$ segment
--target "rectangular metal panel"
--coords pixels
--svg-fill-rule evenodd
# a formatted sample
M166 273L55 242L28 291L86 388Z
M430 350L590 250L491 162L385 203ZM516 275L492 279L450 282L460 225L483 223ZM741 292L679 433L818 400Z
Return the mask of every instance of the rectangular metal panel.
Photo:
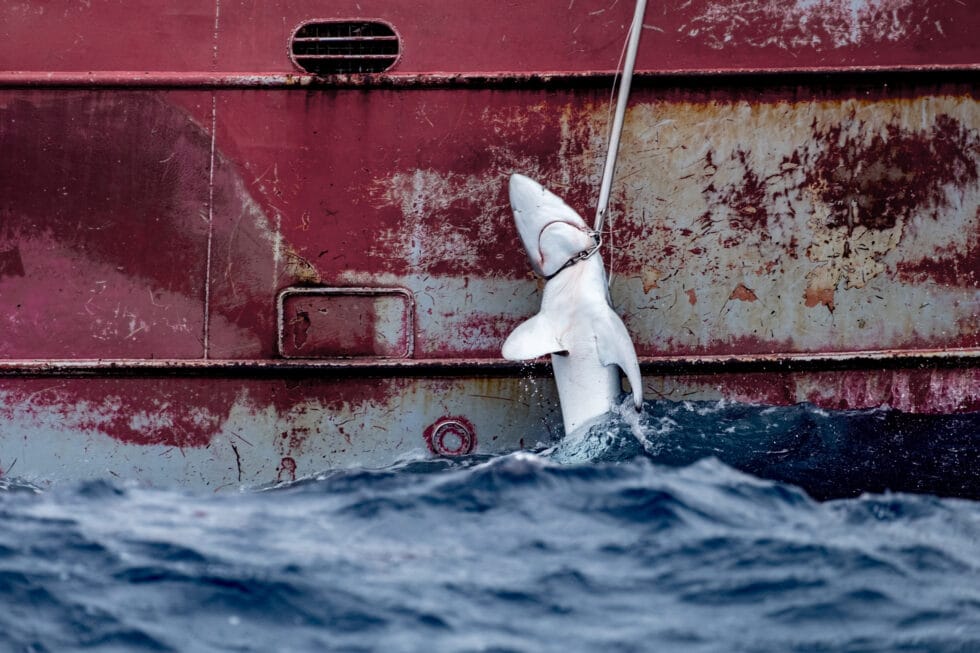
M376 19L391 22L401 37L404 53L395 73L441 72L445 73L615 70L634 3L603 0L537 0L533 2L447 2L443 0L338 0L327 3L286 0L247 0L233 3L216 0L128 0L124 2L84 2L57 0L46 2L0 2L0 61L6 70L39 71L202 71L243 73L298 73L288 55L288 40L298 24L311 19ZM637 70L725 70L975 64L976 33L980 32L980 12L964 0L741 0L668 0L648 5Z
M612 201L611 236L603 253L613 272L612 295L642 355L715 355L976 347L980 258L980 105L970 82L936 84L921 78L905 81L809 79L806 85L745 87L737 80L665 88L651 81L637 81L627 119ZM416 358L497 357L504 337L538 308L540 295L514 228L506 193L506 176L515 169L535 177L588 217L598 190L608 113L606 90L587 88L505 90L475 89L413 89L217 92L217 151L236 161L234 192L214 191L230 203L216 202L216 244L232 233L243 254L264 246L262 258L234 253L228 259L239 273L214 275L212 337L226 337L223 302L230 298L268 307L279 289L293 284L401 286L413 293L417 307ZM225 349L229 358L259 356L275 336L259 311L235 312L238 343ZM241 220L241 205L253 212Z
M0 313L3 317L0 358L189 358L202 356L208 247L211 136L185 107L212 103L204 92L89 92L78 90L0 90Z
M279 294L279 352L285 358L406 358L411 356L413 347L413 322L412 295L405 290L378 288L289 288Z
M443 0L343 0L313 5L284 0L252 0L221 7L221 23L217 38L218 70L293 71L285 56L287 37L296 26L308 19L382 19L392 24L401 37L404 53L394 73L442 72L616 70L635 3L604 0L536 0L532 2L447 2ZM975 63L976 34L980 31L980 14L961 0L788 0L670 0L648 4L637 62L637 70L713 70L834 67L901 66Z

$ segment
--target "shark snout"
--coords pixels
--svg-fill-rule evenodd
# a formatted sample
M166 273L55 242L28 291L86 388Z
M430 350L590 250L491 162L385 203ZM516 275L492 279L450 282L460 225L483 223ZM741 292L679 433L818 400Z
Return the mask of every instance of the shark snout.
M592 246L593 242L588 227L582 218L560 198L535 181L523 175L515 173L511 175L509 183L510 201L518 231L533 268L539 275L547 277L555 273L571 258L580 252Z

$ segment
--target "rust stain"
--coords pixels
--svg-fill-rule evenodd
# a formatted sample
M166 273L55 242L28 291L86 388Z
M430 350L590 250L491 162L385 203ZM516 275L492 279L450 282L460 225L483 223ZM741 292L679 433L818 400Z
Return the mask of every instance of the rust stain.
M747 162L747 152L738 148L730 157L738 169L737 180L725 186L718 192L714 193L713 203L727 207L729 234L722 242L726 248L741 242L742 232L752 232L761 240L769 240L768 225L769 216L766 207L768 203L767 186L758 174ZM711 151L706 154L708 166L714 167L711 161ZM707 190L714 191L713 183Z
M13 420L16 412L37 416L56 414L64 428L103 434L124 444L139 445L163 445L181 448L208 446L236 411L259 416L269 411L293 424L318 424L329 412L357 410L364 405L383 405L395 395L406 392L412 380L395 378L382 383L375 379L330 381L325 388L321 379L307 378L296 381L214 378L185 379L178 382L165 378L110 378L70 379L54 385L47 379L0 380L0 394L7 402L0 402L0 419ZM298 427L292 429L283 443L283 453L300 448L313 431Z
M951 84L935 88L857 89L790 87L755 93L742 89L668 90L640 87L629 112L613 198L614 292L634 317L630 325L642 350L663 351L669 337L679 349L726 351L748 333L795 350L905 346L918 336L935 346L956 340L977 275L978 111L972 90ZM347 284L358 274L368 283L407 286L418 300L417 356L495 356L511 324L532 311L533 282L509 212L505 179L515 169L537 177L586 215L598 188L609 111L603 92L579 89L531 96L473 90L480 101L461 107L452 94L378 91L399 116L429 116L435 124L405 133L405 120L390 122L356 112L354 99L315 96L304 114L314 132L348 109L357 128L328 151L307 147L305 128L254 144L252 127L270 119L259 93L228 101L228 114L255 109L246 119L220 121L215 155L210 330L211 357L246 358L276 355L274 294L286 285ZM31 222L25 195L11 194L20 213L15 242L0 230L0 252L16 247L33 276L37 252L50 241L85 258L85 279L102 280L103 266L134 283L117 289L116 296L137 297L162 319L200 303L203 265L209 234L185 206L199 189L178 181L200 174L210 148L209 135L172 106L155 106L140 94L126 94L133 108L155 109L164 137L183 134L177 154L155 142L122 197L155 171L163 178L151 201L167 206L160 234L184 233L161 262L141 253L102 255L130 219L108 217L108 231L78 237L59 216L56 234L22 233ZM745 299L736 314L720 315L739 283L749 280L756 301ZM129 105L103 99L95 126L102 130ZM85 114L88 105L76 99L44 120ZM139 313L133 320L135 338L145 337L155 321ZM196 354L198 323L185 325L188 355ZM99 288L68 287L65 294L102 299ZM330 183L321 187L302 175L311 170L329 171ZM671 300L696 287L683 311L669 311ZM2 299L15 306L9 287L28 284L7 276ZM14 143L21 154L39 144L18 136ZM61 290L62 269L47 275L49 287ZM84 138L60 130L74 153ZM97 180L80 200L112 187ZM476 287L459 291L459 276L472 275ZM159 293L172 285L182 305ZM118 141L140 125L112 131ZM197 252L190 264L180 265L184 252ZM73 153L62 168L80 169ZM83 189L81 180L67 188L72 196ZM30 195L43 195L34 179Z
M835 307L834 301L835 289L836 284L826 280L822 281L827 285L820 285L819 281L825 276L828 271L827 267L818 267L814 273L807 277L810 281L804 293L805 307L812 308L821 305L825 306L832 314Z
M819 154L806 164L807 173L802 190L811 196L814 210L809 223L816 237L806 251L807 258L819 264L808 274L804 299L807 307L822 305L834 311L834 292L842 281L846 288L864 288L868 282L888 270L883 258L898 247L911 220L924 218L939 222L955 198L977 183L980 137L976 129L969 129L955 118L945 114L937 114L934 125L920 130L910 130L895 124L873 125L864 120L855 120L852 112L852 122L815 130L816 139L823 144Z
M753 0L709 0L701 10L679 29L684 38L702 43L715 50L743 47L789 50L827 50L879 43L900 42L926 33L931 39L944 36L935 19L930 17L928 3L917 3L913 0L791 0L776 3Z
M743 284L739 283L729 296L729 300L735 300L751 302L755 302L758 298L753 290L747 287Z
M897 265L897 271L900 279L912 283L930 280L944 286L975 288L980 287L980 229L974 229L972 233L964 234L960 241L942 245L936 245L931 253L916 261L900 261ZM980 225L980 208L978 206L975 217L975 223Z
M295 315L288 319L285 326L286 331L286 335L291 341L293 350L297 351L301 351L307 340L311 324L308 312L302 311L298 311Z
M282 455L296 457L304 453L307 442L314 433L310 427L299 425L311 422L307 419L309 411L307 406L299 405L289 412L289 430L281 432L276 444ZM314 416L314 422L321 421L317 417L323 416Z
M821 407L838 410L880 406L884 404L901 411L931 413L973 412L980 409L980 395L977 390L980 379L980 370L975 369L969 370L897 370L889 372L861 371L842 373L830 372L797 377L796 387L798 396Z
M980 222L976 181L978 112L972 89L951 84L933 88L815 88L674 90L640 88L629 111L612 202L614 293L623 303L641 351L688 350L726 352L750 333L760 339L753 347L768 350L777 343L791 351L906 346L919 336L933 345L956 341L967 298L954 286L936 296L929 281L938 278L926 256L957 260L961 279L971 279L968 238ZM512 323L532 312L534 285L508 209L505 179L514 169L536 177L586 215L597 193L608 120L607 100L589 89L540 97L476 91L481 101L463 109L442 95L378 92L404 115L422 120L413 130L354 112L356 128L333 155L305 150L301 142L281 143L252 163L251 172L294 169L288 152L297 152L304 169L332 170L333 190L288 197L288 205L258 193L267 214L282 212L282 261L288 267L293 249L299 269L287 272L300 283L348 283L360 274L366 284L397 283L411 289L417 300L416 356L495 356ZM391 158L381 165L370 153L395 143ZM721 315L725 302L742 297L737 313ZM320 100L325 114L354 107ZM672 312L669 297L696 303ZM477 286L460 290L460 275L473 276ZM915 312L927 302L934 312Z
M123 443L141 445L166 445L180 448L206 446L226 419L238 393L215 386L205 390L200 382L179 385L169 381L142 381L138 390L131 389L134 383L116 379L93 379L82 382L53 385L41 380L0 384L0 390L6 390L8 399L14 400L0 414L5 419L13 419L12 410L19 405L31 415L55 411L64 426L81 431L101 432ZM200 399L207 396L207 401L203 406Z
M321 275L314 264L291 248L287 246L283 254L285 262L285 275L298 285L316 285L324 283Z
M736 340L753 333L790 351L911 346L920 339L933 345L962 342L962 317L967 314L980 250L976 243L980 228L980 163L978 106L970 94L916 95L889 89L885 97L795 101L791 98L756 101L690 102L638 103L629 113L619 169L628 188L616 226L616 267L619 274L634 274L636 292L649 285L646 269L671 269L671 275L656 282L664 296L697 287L699 305L692 311L660 311L653 326L637 317L629 325L641 351L680 350L730 352ZM757 300L745 303L737 315L717 316L739 282L751 289ZM651 305L634 298L637 307Z
M948 414L980 411L980 369L897 369L893 370L843 370L807 373L768 373L697 375L681 377L660 377L647 379L660 395L671 400L724 398L735 401L773 405L788 405L806 401L825 409L848 410L886 406L907 412Z
M645 267L642 271L642 280L643 292L648 295L651 290L659 288L659 281L663 278L663 274L661 270L652 267L648 268Z
M823 146L813 161L805 181L827 208L825 227L846 229L852 233L859 227L881 231L892 229L918 212L938 221L943 211L952 205L948 188L965 189L978 181L978 156L980 152L980 134L950 115L939 114L928 128L912 130L896 124L872 124L865 120L857 120L853 111L846 129L842 123L815 132L815 136Z
M756 276L760 276L772 274L780 265L775 261L770 261L762 265L760 265L755 271Z
M297 472L297 465L294 458L287 456L281 459L280 464L277 470L277 482L291 482L296 480Z
M455 348L461 345L476 355L494 357L499 355L500 345L513 330L526 318L522 316L508 316L474 310L463 316L448 314L444 316L447 320L452 320L452 341L437 340L429 343L425 354L431 356L451 357L455 355Z

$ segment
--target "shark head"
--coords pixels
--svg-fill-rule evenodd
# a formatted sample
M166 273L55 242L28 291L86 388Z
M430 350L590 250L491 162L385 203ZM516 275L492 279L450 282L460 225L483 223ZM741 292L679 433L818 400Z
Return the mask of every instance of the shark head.
M561 199L530 178L516 173L511 175L509 183L510 201L521 240L529 256L530 262L536 273L544 277L549 277L557 272L572 258L595 244L589 228L583 219Z

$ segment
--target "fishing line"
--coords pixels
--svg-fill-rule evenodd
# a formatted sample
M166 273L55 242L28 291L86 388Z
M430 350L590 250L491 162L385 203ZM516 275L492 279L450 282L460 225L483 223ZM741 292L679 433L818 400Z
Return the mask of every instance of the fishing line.
M615 114L612 123L609 136L609 145L603 172L593 231L601 233L606 217L612 179L618 154L618 150L633 73L640 36L642 32L646 4L646 0L637 0L636 6L625 51L625 59L623 63ZM611 283L612 269L612 256L610 252L610 266L607 284ZM612 243L612 235L610 231L609 243ZM614 89L616 78L614 77Z
M611 142L616 105L615 98L624 67L624 59L629 46L629 36L624 42L617 63L609 96L607 114L607 122L608 128L607 137ZM603 209L602 218L597 214L595 231L599 234L599 243L603 238L601 230L608 222L608 256L607 287L611 286L613 271L615 247L613 237L613 226L614 216L610 215Z

